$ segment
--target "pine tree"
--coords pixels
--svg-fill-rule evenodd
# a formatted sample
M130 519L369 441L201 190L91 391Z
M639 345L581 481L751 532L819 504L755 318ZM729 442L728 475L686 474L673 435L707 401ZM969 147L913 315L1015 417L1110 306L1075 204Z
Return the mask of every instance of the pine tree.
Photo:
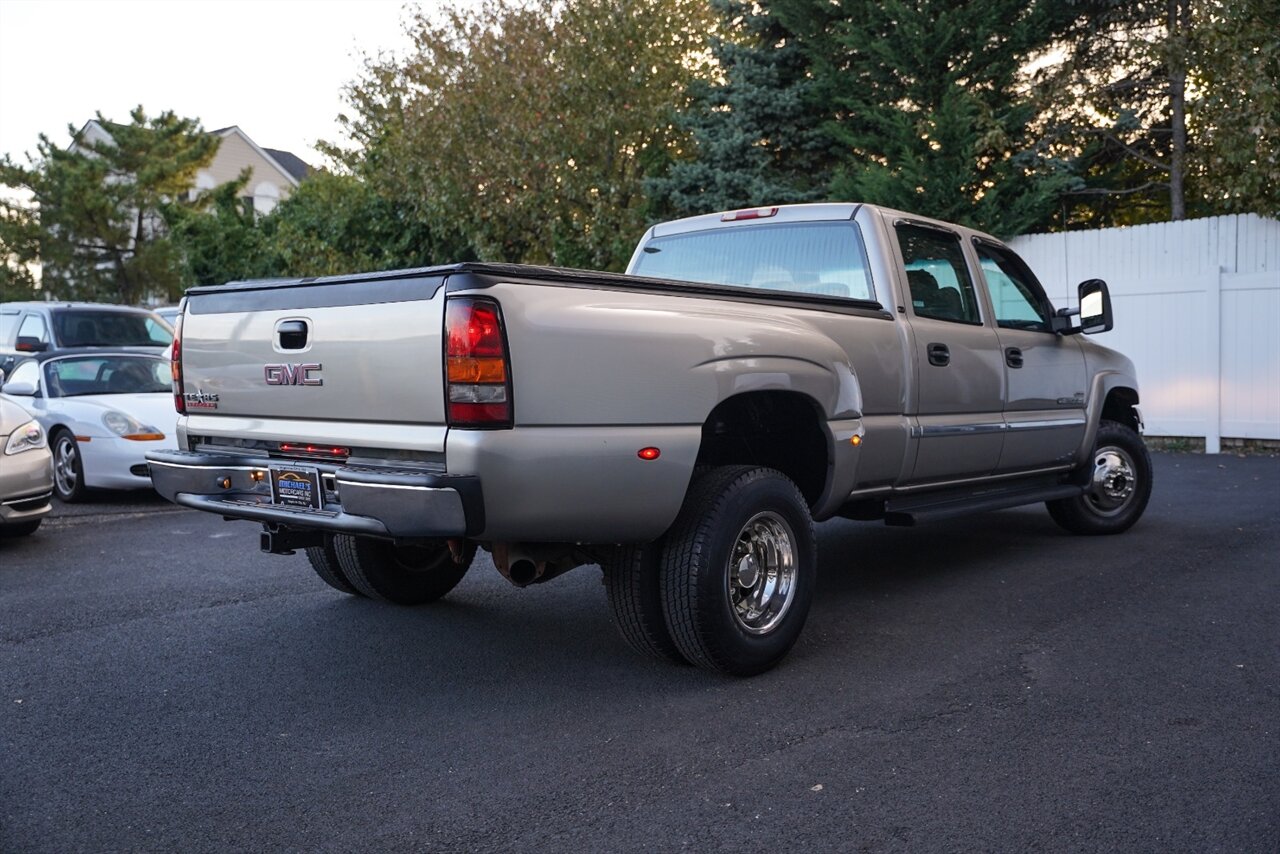
M198 169L210 163L220 140L202 132L198 121L166 112L149 119L140 106L131 112L131 124L118 124L96 116L108 139L94 142L72 126L73 145L63 149L41 134L37 155L28 166L19 166L7 156L0 160L0 183L29 194L30 202L0 201L0 250L15 268L32 262L42 264L42 291L53 296L133 304L150 295L176 296L181 287L183 259L166 226L166 207L202 204L189 196Z
M808 34L793 31L764 5L738 0L711 0L721 22L721 33L711 39L711 49L724 80L715 83L702 78L691 84L690 103L677 121L690 133L694 144L688 158L679 161L663 176L651 179L647 186L656 217L665 217L771 204L825 199L837 155L834 142L823 126L827 116L810 73L810 52L803 43Z

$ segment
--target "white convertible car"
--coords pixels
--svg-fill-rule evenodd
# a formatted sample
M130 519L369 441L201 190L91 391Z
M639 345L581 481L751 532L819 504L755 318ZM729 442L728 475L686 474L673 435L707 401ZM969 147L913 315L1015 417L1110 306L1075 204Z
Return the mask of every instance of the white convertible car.
M152 486L145 454L151 450L176 447L176 414L173 402L170 365L165 359L152 353L117 348L44 354L16 365L1 389L34 416L44 428L53 454L55 495L67 502L82 501L88 488L132 489Z

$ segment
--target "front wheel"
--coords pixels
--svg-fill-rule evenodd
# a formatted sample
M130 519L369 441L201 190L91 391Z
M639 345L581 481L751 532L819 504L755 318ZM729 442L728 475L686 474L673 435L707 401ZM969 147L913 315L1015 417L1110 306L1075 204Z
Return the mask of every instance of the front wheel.
M801 632L809 610L816 578L816 539L808 506L792 481L774 469L747 466L725 466L705 473L692 484L682 509L666 539L662 559L661 586L667 628L677 649L689 661L706 669L739 676L755 675L773 667L789 652Z
M1092 459L1092 471L1086 492L1076 497L1046 502L1047 509L1055 522L1068 531L1080 534L1116 534L1128 530L1142 516L1148 503L1152 487L1152 466L1150 456L1142 439L1130 426L1104 419L1099 427Z
M387 540L361 536L339 535L334 538L334 547L343 575L356 591L372 599L403 605L416 605L434 601L444 596L458 584L469 568L476 553L476 544L468 542L463 549L460 561L455 561L452 552L443 540L423 544L399 545Z
M87 490L84 482L83 459L74 436L68 430L63 429L58 431L53 439L54 491L58 498L67 503L75 503L83 500Z

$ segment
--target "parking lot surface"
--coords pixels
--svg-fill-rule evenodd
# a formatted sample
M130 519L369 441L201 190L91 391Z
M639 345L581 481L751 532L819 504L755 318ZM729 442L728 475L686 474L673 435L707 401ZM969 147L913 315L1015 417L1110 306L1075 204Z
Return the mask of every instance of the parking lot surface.
M258 552L257 529L134 494L61 510L33 538L0 541L0 852L231 850L736 851L973 850L1278 851L1280 837L1280 458L1155 454L1156 487L1146 518L1122 537L1082 538L1062 533L1039 506L910 529L835 520L820 526L820 586L805 634L780 669L751 680L728 679L636 658L611 629L598 569L586 568L523 592L507 585L483 558L446 601L420 609L395 608L337 594L313 576L304 559Z

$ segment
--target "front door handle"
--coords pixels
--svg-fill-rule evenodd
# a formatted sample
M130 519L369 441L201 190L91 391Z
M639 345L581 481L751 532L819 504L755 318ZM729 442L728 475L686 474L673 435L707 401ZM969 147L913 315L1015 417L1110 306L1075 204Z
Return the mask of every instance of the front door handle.
M1016 347L1009 347L1005 349L1005 356L1006 364L1011 368L1022 368L1024 363L1022 351Z
M948 346L940 343L931 343L927 345L927 353L929 364L936 366L948 366L950 358Z

